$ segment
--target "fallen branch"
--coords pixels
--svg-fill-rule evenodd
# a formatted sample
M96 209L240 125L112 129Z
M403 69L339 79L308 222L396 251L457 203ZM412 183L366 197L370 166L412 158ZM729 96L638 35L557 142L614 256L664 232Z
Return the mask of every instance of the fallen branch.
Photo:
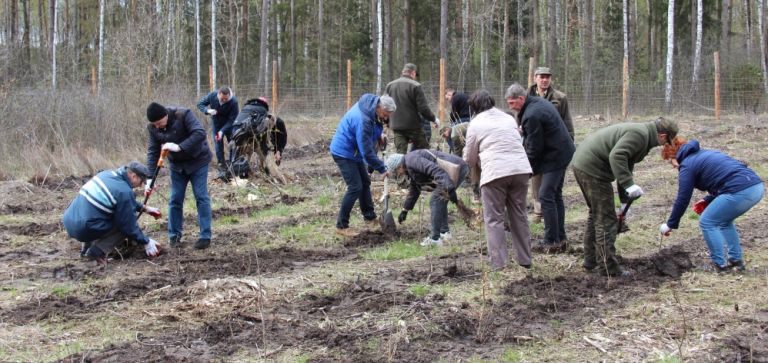
M597 349L604 353L607 353L607 350L602 347L601 345L585 336L583 336L583 340L584 340L591 345Z

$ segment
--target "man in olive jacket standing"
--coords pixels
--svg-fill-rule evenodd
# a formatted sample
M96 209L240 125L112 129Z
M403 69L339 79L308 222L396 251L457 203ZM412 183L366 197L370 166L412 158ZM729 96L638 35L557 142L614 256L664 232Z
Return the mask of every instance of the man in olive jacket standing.
M539 200L545 225L545 238L533 247L535 251L544 252L561 252L565 250L567 239L565 229L565 210L562 194L566 170L574 153L575 147L566 127L554 106L548 101L540 97L529 96L524 88L516 83L507 88L506 96L509 108L518 112L518 116L523 132L523 144L534 175L541 175L541 181L539 191Z
M575 133L571 116L569 110L566 94L552 87L552 72L550 68L546 67L539 67L535 70L534 77L534 84L528 88L528 95L541 97L551 102L558 112L568 131L572 140L574 140ZM537 174L532 176L530 184L534 209L534 222L539 223L542 218L541 204L539 202L539 190L541 186L541 175Z
M417 76L417 68L414 64L408 63L403 68L401 77L389 83L386 87L385 93L393 98L397 106L396 110L390 117L389 127L394 131L394 141L397 153L406 154L409 142L413 142L413 149L425 149L429 147L426 136L422 127L422 117L427 121L435 123L435 127L439 127L439 121L428 107L428 103L420 84L415 80Z
M147 108L148 128L149 138L147 156L147 163L150 169L150 175L154 175L157 163L161 150L170 150L168 158L171 180L171 191L169 205L168 233L171 247L180 247L182 235L183 213L183 206L187 185L191 183L196 202L200 232L198 241L193 245L197 249L205 249L210 245L211 237L211 224L212 216L210 199L207 188L208 165L213 158L207 143L206 132L192 111L186 108L167 108L153 101ZM153 191L149 189L152 179L148 179L145 189L145 196Z
M619 188L624 190L629 198L636 199L643 195L643 189L636 184L633 178L634 165L642 161L652 148L669 142L674 139L678 132L678 125L673 121L660 118L656 120L643 123L622 123L609 126L592 133L579 146L574 155L572 164L573 172L589 209L588 223L584 238L584 260L583 267L588 271L598 270L600 274L610 276L627 276L631 273L620 268L616 255L614 245L618 229L618 221L614 204L614 193L612 183L616 179Z

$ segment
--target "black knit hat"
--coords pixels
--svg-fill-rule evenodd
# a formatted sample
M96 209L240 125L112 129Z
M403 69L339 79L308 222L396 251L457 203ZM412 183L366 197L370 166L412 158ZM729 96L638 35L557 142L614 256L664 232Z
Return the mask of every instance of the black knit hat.
M147 118L149 122L155 122L159 120L168 115L168 112L166 108L158 103L152 102L147 108Z

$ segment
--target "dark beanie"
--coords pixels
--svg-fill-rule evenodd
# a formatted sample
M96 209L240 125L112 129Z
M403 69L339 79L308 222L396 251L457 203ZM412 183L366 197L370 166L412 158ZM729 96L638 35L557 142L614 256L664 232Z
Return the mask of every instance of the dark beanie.
M168 112L166 108L158 103L152 102L147 108L147 118L149 122L155 122L159 120L168 115Z

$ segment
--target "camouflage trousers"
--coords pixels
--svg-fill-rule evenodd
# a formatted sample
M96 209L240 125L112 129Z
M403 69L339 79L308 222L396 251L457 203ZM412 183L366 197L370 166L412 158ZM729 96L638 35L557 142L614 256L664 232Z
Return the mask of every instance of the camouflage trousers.
M394 130L394 142L397 153L404 154L408 153L408 143L412 141L413 145L412 150L421 149L429 149L429 144L422 128L409 130Z
M618 227L618 221L614 204L614 192L612 183L599 180L573 167L575 178L581 190L589 210L588 223L584 236L584 268L591 270L597 268L601 274L614 275L620 273L619 263L616 256L615 243Z

